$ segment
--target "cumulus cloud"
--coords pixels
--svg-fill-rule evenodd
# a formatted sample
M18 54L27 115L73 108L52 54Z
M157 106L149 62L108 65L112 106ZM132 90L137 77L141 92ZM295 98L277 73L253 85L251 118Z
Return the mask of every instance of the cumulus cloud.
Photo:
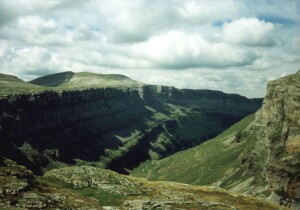
M246 12L244 4L241 2L232 0L214 1L209 4L207 1L203 0L193 0L191 1L185 1L183 6L178 9L178 11L180 15L183 19L198 23L199 24L200 23L204 24L208 22L212 22L216 21L225 20L236 18L243 12Z
M146 42L140 44L136 44L133 48L133 53L139 56L143 59L150 60L157 66L172 69L183 69L199 67L215 67L219 68L233 66L242 66L251 64L258 56L252 51L240 49L234 46L231 46L225 43L210 43L197 34L189 34L178 31L170 31L170 32L152 37L151 39Z
M229 43L245 45L252 46L271 46L275 44L275 41L273 40L272 33L275 29L275 25L273 23L262 21L256 18L242 18L240 19L231 21L230 23L225 23L223 27L224 36L224 40Z
M243 0L239 1L231 0L214 1L196 0L173 0L169 1L153 0L87 0L21 0L16 2L9 0L0 0L0 72L14 74L24 79L28 80L41 75L64 71L91 71L101 73L115 73L124 74L134 79L147 83L170 85L186 88L218 89L227 92L234 92L250 96L263 96L266 84L271 74L275 78L285 74L291 73L299 69L300 63L299 57L300 15L296 8L299 8L299 1L291 0L288 4L275 0L270 2L255 0L250 2Z

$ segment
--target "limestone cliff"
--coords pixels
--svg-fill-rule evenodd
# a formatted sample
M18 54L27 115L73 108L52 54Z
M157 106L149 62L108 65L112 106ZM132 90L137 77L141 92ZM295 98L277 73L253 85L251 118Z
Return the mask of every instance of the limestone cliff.
M196 145L216 135L226 128L246 115L257 110L261 103L261 99L248 99L238 95L206 90L181 90L171 87L147 85L139 83L121 75L101 75L89 73L78 73L66 72L36 79L30 83L26 83L14 77L6 75L0 75L0 139L0 155L17 161L40 174L41 170L59 167L65 164L91 164L109 168L126 174L126 168L131 169L147 159L157 159Z
M261 112L261 121L263 121L266 136L265 140L267 148L266 171L266 176L268 185L272 192L270 199L282 202L300 203L300 70L295 75L291 75L271 82L268 85L267 94L264 100Z

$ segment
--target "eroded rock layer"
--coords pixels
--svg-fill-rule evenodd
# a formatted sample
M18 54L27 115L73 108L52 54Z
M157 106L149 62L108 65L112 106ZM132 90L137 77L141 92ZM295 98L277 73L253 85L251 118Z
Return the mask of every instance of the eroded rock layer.
M141 84L121 75L102 75L87 73L77 73L67 72L39 78L28 84L14 77L6 75L0 75L0 87L2 87L0 95L0 130L1 144L0 155L15 160L19 163L27 166L36 173L68 164L91 164L112 169L119 172L127 173L126 169L131 169L147 159L158 159L190 147L197 145L214 136L246 115L257 110L261 104L261 99L250 99L234 94L226 94L220 91L200 90L182 90L171 87L149 85Z

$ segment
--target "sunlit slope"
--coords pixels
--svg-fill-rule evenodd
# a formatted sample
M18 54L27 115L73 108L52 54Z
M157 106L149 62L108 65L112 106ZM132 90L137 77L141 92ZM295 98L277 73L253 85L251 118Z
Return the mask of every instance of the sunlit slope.
M261 196L269 200L298 210L300 206L300 198L299 194L300 184L300 120L300 70L297 73L283 77L268 83L267 92L263 102L262 108L254 114L247 117L227 130L217 137L197 147L173 155L159 161L146 162L133 171L132 175L145 177L151 180L168 180L201 185L212 185L219 186L232 191Z
M125 76L116 74L99 74L87 72L81 72L77 73L69 72L65 72L61 73L53 74L41 77L40 77L29 82L36 85L50 87L54 87L54 89L73 89L97 88L112 87L116 88L120 87L127 88L131 87L131 88L140 86L143 83L136 82Z
M247 133L241 133L254 119L254 115L250 115L228 129L217 137L191 149L180 152L161 160L153 161L149 161L140 165L139 167L130 173L134 176L139 176L147 178L149 180L164 180L180 182L199 185L218 185L226 188L233 182L237 182L245 180L248 178L240 166L240 159L242 152L247 150L254 146L257 139L253 136ZM243 135L243 141L241 141L241 135Z
M110 88L123 89L132 88L136 89L143 85L142 83L132 80L126 76L115 74L100 74L85 72L76 73L70 72L63 72L61 73L53 74L37 78L29 82L26 82L14 76L0 73L0 95L4 96L8 95L31 94L38 93L46 91L54 91L68 90L72 91L89 89L96 88Z
M32 91L36 91L45 89L44 87L40 87L36 85L27 83L20 79L14 76L10 75L2 74L0 72L0 96L3 95L9 95L20 94L29 93Z

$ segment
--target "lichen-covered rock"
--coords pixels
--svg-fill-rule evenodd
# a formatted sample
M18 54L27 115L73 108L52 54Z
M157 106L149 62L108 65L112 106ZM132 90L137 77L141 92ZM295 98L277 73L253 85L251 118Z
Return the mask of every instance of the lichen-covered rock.
M6 159L1 161L0 170L0 209L63 209L67 210L84 208L87 209L101 209L101 206L95 201L81 196L75 195L70 192L47 186L38 182L32 172L10 160Z
M115 172L110 171L99 168L87 166L71 166L73 167L68 167L60 169L55 169L45 173L44 177L54 178L57 180L62 181L71 186L75 188L84 188L88 187L95 188L123 195L139 195L143 193L143 189L136 183L125 177Z
M256 119L247 130L252 130L252 134L260 137L256 144L255 148L251 154L255 154L261 158L251 158L250 153L244 153L243 157L249 158L241 164L246 168L248 172L253 174L253 166L257 168L256 176L265 180L266 187L270 193L268 200L287 206L295 208L300 208L300 198L299 196L300 186L299 182L300 178L300 94L300 70L296 74L287 76L274 81L269 82L265 99L264 99L262 108L256 113ZM262 186L264 181L259 182Z

